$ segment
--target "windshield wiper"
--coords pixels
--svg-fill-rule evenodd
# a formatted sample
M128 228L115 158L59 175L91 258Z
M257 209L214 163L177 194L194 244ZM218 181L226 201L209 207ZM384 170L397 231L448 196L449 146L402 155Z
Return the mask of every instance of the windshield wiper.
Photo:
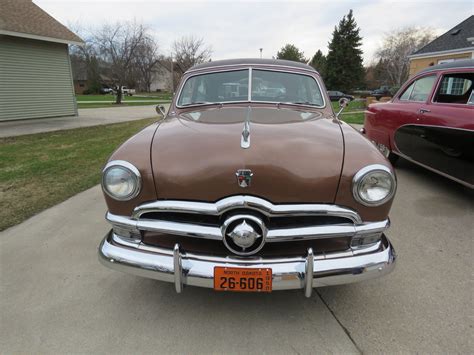
M301 105L312 106L319 107L319 105L306 101L299 101L295 102L276 102L277 106L279 107L281 105Z
M288 104L293 104L304 105L315 106L319 106L319 105L306 101L300 101L298 102L288 102Z
M197 101L199 102L194 102L186 104L183 104L181 105L182 107L196 105L212 105L210 104L222 105L222 103L220 102L215 102L201 101Z

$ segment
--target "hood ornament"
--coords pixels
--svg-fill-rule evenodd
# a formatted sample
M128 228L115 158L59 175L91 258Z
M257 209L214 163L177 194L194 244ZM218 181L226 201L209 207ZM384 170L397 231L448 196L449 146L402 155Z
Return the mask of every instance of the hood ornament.
M250 147L250 121L251 107L249 106L247 110L247 112L246 119L244 123L244 127L241 136L241 148L246 149Z
M249 169L238 169L236 173L237 181L238 185L243 188L250 186L251 181L253 174L251 170Z

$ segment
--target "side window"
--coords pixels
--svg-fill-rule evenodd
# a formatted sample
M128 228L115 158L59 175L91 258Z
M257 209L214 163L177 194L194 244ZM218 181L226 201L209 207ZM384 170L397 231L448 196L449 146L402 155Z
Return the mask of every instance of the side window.
M399 99L403 101L408 101L411 94L413 90L415 83L414 81L403 93L400 97Z
M413 82L403 93L400 97L400 100L405 101L409 101L422 102L426 101L434 83L436 79L436 75L431 75L429 76L423 77Z
M474 73L454 73L445 75L442 78L434 99L434 102L445 103L468 104L473 105L472 98L474 77Z
M426 101L435 81L436 77L435 75L431 75L433 76L429 76L418 79L414 84L415 84L410 96L409 100L412 101L422 102Z

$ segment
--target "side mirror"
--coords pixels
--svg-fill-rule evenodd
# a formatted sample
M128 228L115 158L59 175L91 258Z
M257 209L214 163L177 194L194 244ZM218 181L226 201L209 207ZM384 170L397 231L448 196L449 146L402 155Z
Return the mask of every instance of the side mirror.
M338 118L342 111L347 107L350 102L350 100L346 98L340 98L339 101L339 105L340 109L336 115L337 119Z
M343 109L349 105L350 101L348 98L344 98L344 97L339 99L339 107Z
M166 110L164 106L162 105L157 105L155 108L157 113L163 117L163 119L166 115Z

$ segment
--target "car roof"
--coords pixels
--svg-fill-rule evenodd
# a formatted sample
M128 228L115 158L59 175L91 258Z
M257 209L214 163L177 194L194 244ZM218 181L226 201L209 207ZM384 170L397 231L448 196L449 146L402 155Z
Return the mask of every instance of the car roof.
M272 59L250 58L244 58L240 59L232 59L212 61L197 65L189 69L188 72L205 69L216 68L227 66L252 65L271 66L275 66L290 67L307 70L308 71L317 72L314 68L304 63L293 61L288 60Z
M469 59L465 60L458 60L428 67L418 72L417 74L425 73L427 72L439 70L453 69L462 68L474 68L474 59Z

